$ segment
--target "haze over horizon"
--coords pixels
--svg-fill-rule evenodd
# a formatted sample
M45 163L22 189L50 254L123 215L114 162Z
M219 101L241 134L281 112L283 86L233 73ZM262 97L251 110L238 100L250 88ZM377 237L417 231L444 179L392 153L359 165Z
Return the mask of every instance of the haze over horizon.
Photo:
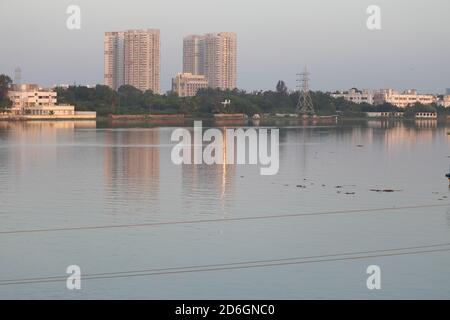
M22 0L1 0L0 5L0 27L3 31L0 55L0 71L13 77L15 67L21 66L23 82L36 83L46 86L57 84L103 84L103 32L131 29L156 28L161 30L161 87L163 91L170 90L172 77L182 69L182 40L185 35L227 31L237 32L238 38L238 88L248 90L274 89L278 80L284 80L290 89L295 89L295 76L306 64L311 72L311 89L327 91L357 87L363 89L392 88L400 90L415 88L421 92L442 93L450 86L450 7L449 0L396 0L342 0L280 0L276 1L256 0L228 0L225 6L211 0L171 1L107 0L64 0L58 1L44 0L33 2ZM382 30L371 31L366 28L367 7L373 4L381 6ZM68 5L80 5L82 22L81 30L69 30L66 26Z

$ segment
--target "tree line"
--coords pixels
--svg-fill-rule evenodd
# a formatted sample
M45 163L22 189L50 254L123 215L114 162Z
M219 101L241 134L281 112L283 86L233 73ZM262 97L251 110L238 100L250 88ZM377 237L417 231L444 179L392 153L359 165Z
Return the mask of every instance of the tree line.
M177 93L171 92L161 95L148 91L143 92L131 86L127 85L121 87L115 91L106 86L101 85L91 88L80 86L71 86L67 88L57 88L59 102L74 104L81 110L97 111L99 115L118 114L183 114L195 116L209 116L216 113L244 113L250 116L257 114L281 114L286 113L291 114L296 113L296 109L299 98L299 91L289 92L287 86L283 81L279 81L276 85L274 90L247 92L243 90L222 90L209 88L199 90L195 97L178 97ZM374 112L405 111L407 115L422 111L431 111L446 112L444 108L433 105L425 105L417 104L405 109L399 108L387 103L375 106L365 103L358 104L341 98L333 98L327 93L320 91L311 91L311 97L315 108L318 115L332 115L339 114L349 117L365 117L367 112ZM231 105L225 106L220 102L230 99Z
M243 90L200 89L195 97L179 97L175 92L169 92L165 94L155 94L151 91L141 91L134 87L129 85L122 86L116 91L104 85L98 85L94 87L80 86L58 87L54 89L58 95L58 104L74 104L79 111L96 111L100 117L112 114L184 114L194 116L210 116L216 113L244 113L250 116L257 114L295 113L299 95L299 91L289 92L284 81L279 81L273 90L247 92ZM406 111L390 104L386 104L374 106L366 103L359 104L340 98L333 98L327 93L319 91L311 91L311 98L318 115L330 115L339 114L350 117L364 117L367 112ZM7 93L11 86L12 82L8 76L0 75L0 107L7 108L12 104L7 97ZM422 111L432 111L445 112L445 108L434 105L428 106L418 104L406 109L407 113ZM231 105L222 105L223 100L231 100Z

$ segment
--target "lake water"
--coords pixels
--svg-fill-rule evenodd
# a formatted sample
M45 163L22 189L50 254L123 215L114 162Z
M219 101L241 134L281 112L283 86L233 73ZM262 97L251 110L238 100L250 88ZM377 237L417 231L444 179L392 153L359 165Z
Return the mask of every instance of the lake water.
M238 165L173 165L170 155L173 145L169 139L174 128L154 128L138 124L126 127L114 127L93 122L0 122L0 298L87 299L95 298L130 299L331 299L450 298L450 194L446 175L450 162L450 129L432 121L391 123L374 121L322 126L288 126L280 128L280 169L276 176L261 176L258 166ZM48 282L49 277L67 277L66 267L78 264L82 273L82 290L68 291L65 281ZM375 264L381 268L381 290L368 290L366 268ZM21 279L22 283L4 283ZM95 274L97 278L83 279ZM377 192L372 189L394 191ZM44 282L32 283L38 278Z

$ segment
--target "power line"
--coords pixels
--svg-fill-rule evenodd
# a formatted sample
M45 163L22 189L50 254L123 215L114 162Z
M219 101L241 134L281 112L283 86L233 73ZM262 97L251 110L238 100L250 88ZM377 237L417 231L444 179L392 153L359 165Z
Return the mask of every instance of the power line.
M187 267L177 267L157 269L149 269L119 272L115 272L83 275L83 279L90 280L125 278L161 275L180 274L184 273L205 272L255 268L294 265L323 262L343 261L364 259L380 257L401 256L419 254L433 253L450 251L450 243L442 243L429 245L400 248L366 251L312 256L278 259L247 261L231 263L189 266ZM66 281L66 277L58 276L47 277L20 279L0 280L0 286L42 283L51 283L55 282ZM396 251L408 251L406 252L394 252ZM423 249L430 248L427 250Z
M419 205L413 206L393 207L358 209L327 211L307 213L273 215L242 217L215 219L207 219L172 221L155 222L151 223L132 224L110 225L89 226L69 227L20 230L0 231L0 235L22 234L33 233L57 232L68 231L95 230L102 229L134 228L153 227L171 225L180 225L223 222L246 221L256 220L279 219L314 216L335 215L343 214L366 213L371 212L380 213L387 211L398 211L410 209L432 208L443 207L449 207L450 204L437 204L433 205Z

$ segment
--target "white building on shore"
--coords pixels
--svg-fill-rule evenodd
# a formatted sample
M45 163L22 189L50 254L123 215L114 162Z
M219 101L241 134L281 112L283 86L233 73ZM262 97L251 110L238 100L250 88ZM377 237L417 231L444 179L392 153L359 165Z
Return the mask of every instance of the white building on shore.
M446 96L442 96L442 98L438 100L437 104L440 106L447 108L450 107L450 95L444 95Z
M13 89L8 92L8 96L12 102L12 106L7 114L3 114L1 118L5 118L36 119L96 119L96 112L83 112L75 111L75 107L71 105L57 105L57 94L55 91L42 88L34 84L22 84L20 85L13 85Z
M388 103L401 108L405 108L412 105L418 103L426 105L429 105L437 102L437 99L435 95L427 94L418 94L416 89L405 90L402 94L392 89L382 89L374 94L374 104L377 105Z
M373 93L367 89L361 90L355 89L357 88L353 88L346 91L337 91L330 94L333 98L344 98L345 100L360 104L362 103L373 104Z

